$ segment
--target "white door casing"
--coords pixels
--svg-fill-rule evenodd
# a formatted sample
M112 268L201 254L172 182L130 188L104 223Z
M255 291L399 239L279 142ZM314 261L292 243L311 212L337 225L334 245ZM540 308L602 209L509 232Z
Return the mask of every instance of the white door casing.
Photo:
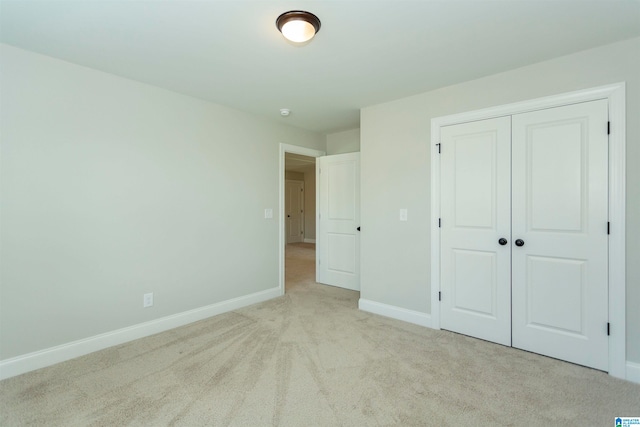
M506 345L511 345L511 282L510 223L511 219L510 204L510 147L511 133L509 116L488 120L443 127L441 131L441 197L442 227L441 324L442 328ZM498 239L505 239L502 246Z
M304 182L295 180L286 180L285 187L285 215L287 239L286 237L287 244L288 243L302 242L304 238L304 218L303 214L304 198Z
M512 239L523 242L523 246L512 245L513 346L519 348L602 370L608 370L607 306L608 290L607 251L608 193L608 175L607 100L600 100L515 115L512 119L513 132L512 145L513 168L512 173L513 205Z
M360 153L349 153L318 158L316 164L316 170L319 196L317 210L318 214L317 253L316 278L317 282L354 290L360 290L360 239L359 235L360 219Z

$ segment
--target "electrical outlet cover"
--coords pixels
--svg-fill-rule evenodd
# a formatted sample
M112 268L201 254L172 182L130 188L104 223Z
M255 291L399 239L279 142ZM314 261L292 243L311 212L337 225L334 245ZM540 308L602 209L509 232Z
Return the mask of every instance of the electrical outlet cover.
M143 297L143 307L145 308L153 306L153 293L145 293Z

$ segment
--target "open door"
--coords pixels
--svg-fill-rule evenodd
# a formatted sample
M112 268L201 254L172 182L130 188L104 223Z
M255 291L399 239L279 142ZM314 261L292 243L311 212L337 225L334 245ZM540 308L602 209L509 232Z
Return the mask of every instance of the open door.
M316 282L353 290L360 290L360 153L348 153L317 158L316 169L319 196L317 210L318 214L317 231Z

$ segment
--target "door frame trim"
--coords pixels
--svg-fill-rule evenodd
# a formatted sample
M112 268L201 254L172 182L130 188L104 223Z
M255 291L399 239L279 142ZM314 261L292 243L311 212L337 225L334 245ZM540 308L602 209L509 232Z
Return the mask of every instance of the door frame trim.
M285 248L286 244L284 211L285 207L285 154L288 153L303 155L316 158L326 155L326 151L317 150L294 145L279 143L279 198L278 207L279 243L278 247L279 269L279 283L278 287L280 296L284 295L285 291ZM318 199L319 195L317 190L318 183L316 180L316 211L318 204Z
M609 321L612 326L609 338L609 374L626 380L626 327L625 226L626 135L625 82L614 84L571 92L520 102L462 113L439 117L431 119L431 285L431 316L433 329L440 329L440 303L438 299L440 288L440 254L441 240L438 222L440 215L440 159L438 155L441 127L450 125L511 115L595 100L607 99L609 104L609 120L612 124L609 139L609 220L612 225L609 237L608 277L609 283Z

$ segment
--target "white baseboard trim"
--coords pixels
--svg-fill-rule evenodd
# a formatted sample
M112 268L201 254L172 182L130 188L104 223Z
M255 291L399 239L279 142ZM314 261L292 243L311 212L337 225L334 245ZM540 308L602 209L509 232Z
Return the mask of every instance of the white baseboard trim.
M314 243L314 244L316 243L316 239L311 239L305 238L304 241L304 243Z
M281 289L277 287L263 291L217 303L150 321L49 348L8 359L0 361L0 380L8 378L75 358L103 349L145 337L224 313L281 296Z
M360 310L407 322L427 327L431 327L431 316L428 314L395 306L385 304L360 298L359 301L358 306Z
M627 361L626 364L626 378L627 380L632 382L639 383L640 385L640 363L631 362Z

